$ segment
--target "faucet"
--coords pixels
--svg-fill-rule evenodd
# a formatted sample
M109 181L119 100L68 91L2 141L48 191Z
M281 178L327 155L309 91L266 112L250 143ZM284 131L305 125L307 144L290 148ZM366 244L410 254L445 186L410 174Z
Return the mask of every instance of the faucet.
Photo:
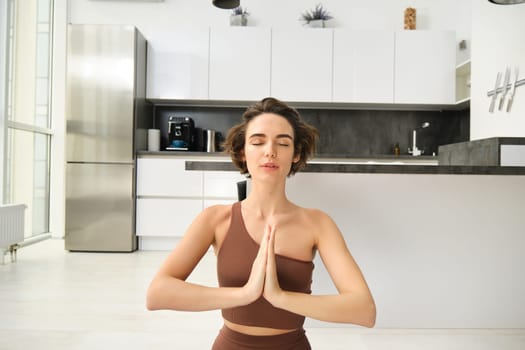
M424 150L421 150L417 148L416 138L417 136L417 131L428 127L430 126L430 123L428 122L424 122L421 126L413 130L412 145L412 149L408 148L408 153L413 155L414 156L419 156L423 154Z

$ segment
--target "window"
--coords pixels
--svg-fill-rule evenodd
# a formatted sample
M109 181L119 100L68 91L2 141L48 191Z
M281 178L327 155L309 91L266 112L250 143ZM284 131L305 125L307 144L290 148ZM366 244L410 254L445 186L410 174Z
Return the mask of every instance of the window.
M7 92L3 108L5 112L5 167L3 177L3 203L25 203L28 208L25 213L25 238L49 232L49 189L50 147L52 134L50 116L52 37L52 14L53 0L26 0L22 1L8 0L5 8L7 23L7 43L5 88Z

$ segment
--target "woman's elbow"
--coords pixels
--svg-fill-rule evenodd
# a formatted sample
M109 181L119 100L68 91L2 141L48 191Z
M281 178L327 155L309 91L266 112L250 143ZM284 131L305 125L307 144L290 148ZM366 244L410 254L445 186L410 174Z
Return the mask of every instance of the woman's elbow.
M371 301L369 305L368 304L368 309L367 316L366 320L363 325L364 326L368 328L372 328L375 326L376 320L376 307L374 301Z
M157 289L153 283L149 286L149 287L146 294L146 306L147 310L152 311L158 310L162 308L161 307L159 303L159 296L157 292L158 288Z
M148 296L146 299L146 309L149 311L153 311L161 309L156 305L156 304L154 300Z

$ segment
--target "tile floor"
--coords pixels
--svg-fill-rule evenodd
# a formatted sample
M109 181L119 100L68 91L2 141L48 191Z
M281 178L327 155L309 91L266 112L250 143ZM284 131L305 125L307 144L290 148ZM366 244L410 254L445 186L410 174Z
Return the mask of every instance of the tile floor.
M149 280L168 252L102 253L70 253L63 249L63 240L51 239L20 249L17 262L11 263L6 256L6 265L0 265L0 350L43 349L47 350L164 349L209 349L221 325L220 312L195 313L163 311L149 312L144 307L145 293ZM305 328L314 350L330 349L381 350L412 349L483 350L487 349L508 350L525 349L525 329L504 330L412 329L382 329L342 328L336 326L328 328ZM190 277L196 283L215 284L214 254L209 253Z

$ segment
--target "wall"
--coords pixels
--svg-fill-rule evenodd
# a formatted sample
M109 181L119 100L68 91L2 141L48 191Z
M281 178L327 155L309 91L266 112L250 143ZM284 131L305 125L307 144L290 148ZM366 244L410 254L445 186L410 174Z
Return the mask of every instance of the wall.
M53 237L59 238L64 236L65 228L65 132L66 128L65 115L66 73L66 28L68 12L67 0L54 0L53 26L55 32L53 38L52 87L51 104L52 126L54 133L51 139L50 188L50 231Z
M525 136L525 86L517 88L511 112L509 113L503 111L487 112L491 101L487 96L487 91L494 88L497 72L504 72L506 67L519 67L521 79L525 78L525 42L524 38L525 28L525 4L515 5L495 5L485 0L473 0L472 31L471 98L471 139L478 139L498 136L521 137Z

